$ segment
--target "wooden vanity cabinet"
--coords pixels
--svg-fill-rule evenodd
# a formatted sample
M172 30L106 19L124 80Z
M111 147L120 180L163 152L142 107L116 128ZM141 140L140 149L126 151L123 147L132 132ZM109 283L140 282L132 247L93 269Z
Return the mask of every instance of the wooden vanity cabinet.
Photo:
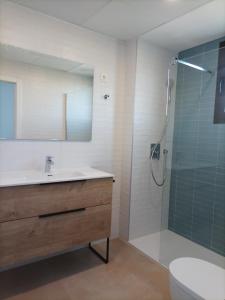
M80 181L43 184L11 187L0 187L0 268L15 264L21 263L32 259L46 256L72 248L78 245L85 244L95 240L106 238L110 236L111 226L112 178L105 178L103 179L95 179Z

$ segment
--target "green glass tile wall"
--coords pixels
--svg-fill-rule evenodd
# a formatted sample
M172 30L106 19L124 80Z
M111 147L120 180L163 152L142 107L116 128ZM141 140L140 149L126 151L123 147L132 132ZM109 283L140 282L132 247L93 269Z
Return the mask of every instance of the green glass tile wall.
M180 58L214 71L213 76L182 65L178 65L175 116L175 120L173 144L173 153L171 177L170 202L169 213L169 229L183 236L220 254L225 256L225 124L214 124L214 111L216 88L219 44L224 38L179 53Z

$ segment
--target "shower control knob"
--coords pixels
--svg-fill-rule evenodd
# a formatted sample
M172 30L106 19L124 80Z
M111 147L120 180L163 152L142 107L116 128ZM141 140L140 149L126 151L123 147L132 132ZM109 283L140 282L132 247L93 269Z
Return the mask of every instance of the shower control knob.
M164 155L167 155L168 154L168 150L166 149L164 149L163 152Z
M105 100L108 100L110 97L110 95L108 94L106 94L103 96Z

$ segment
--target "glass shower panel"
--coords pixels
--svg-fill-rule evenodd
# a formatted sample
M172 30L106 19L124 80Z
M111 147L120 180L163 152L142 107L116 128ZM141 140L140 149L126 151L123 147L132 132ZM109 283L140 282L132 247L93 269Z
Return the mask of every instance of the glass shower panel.
M214 124L214 115L217 81L218 75L224 67L218 65L219 50L220 40L185 51L179 54L179 58L212 71L212 75L183 65L177 65L177 72L175 110L171 107L170 116L174 116L174 125L167 131L167 147L172 148L172 159L168 167L169 178L163 192L162 225L160 236L160 260L162 264L168 265L173 259L183 256L199 257L220 265L225 263L225 147L225 124Z

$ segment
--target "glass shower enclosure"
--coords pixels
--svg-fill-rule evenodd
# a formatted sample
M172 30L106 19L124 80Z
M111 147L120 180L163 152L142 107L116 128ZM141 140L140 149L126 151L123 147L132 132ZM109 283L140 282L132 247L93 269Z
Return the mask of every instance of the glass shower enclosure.
M177 64L176 93L174 103L170 108L170 121L167 129L166 146L171 152L171 159L167 165L167 171L168 177L163 190L161 230L158 234L159 252L159 261L166 266L174 259L178 257L190 256L200 258L216 264L225 267L225 38L218 40L179 53L179 59L194 65L200 66L205 69L213 72L203 72L188 65Z

